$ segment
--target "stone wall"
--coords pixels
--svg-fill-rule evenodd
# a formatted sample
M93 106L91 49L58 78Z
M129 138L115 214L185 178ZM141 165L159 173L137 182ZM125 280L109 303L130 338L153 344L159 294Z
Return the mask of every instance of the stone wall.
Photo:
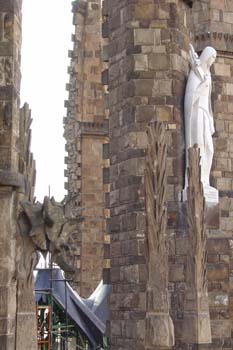
M103 6L107 9L106 22L104 26L104 37L108 35L109 70L104 73L109 84L110 143L109 147L110 167L110 190L106 204L110 211L110 217L108 226L111 239L110 250L111 271L109 281L112 285L110 304L112 313L109 329L112 349L144 349L145 333L145 295L147 275L145 258L146 252L146 231L144 197L144 177L146 140L144 127L152 120L158 120L165 123L169 137L167 166L168 170L167 195L168 211L169 262L169 286L171 300L170 311L175 327L176 349L232 348L232 290L231 281L232 247L231 206L232 177L231 170L231 85L232 81L231 22L232 3L219 1L155 1L133 1L115 1L107 0ZM207 258L209 300L212 338L201 339L200 335L190 336L194 330L186 328L187 336L185 341L184 326L184 303L187 298L186 274L189 243L183 206L180 201L184 180L184 142L183 99L188 68L188 45L191 41L199 53L206 45L213 45L218 51L218 58L213 67L213 102L216 130L214 137L215 147L215 155L210 182L220 190L220 222L216 211L216 220L207 220L208 227Z
M104 248L105 222L104 213L103 170L103 145L108 139L108 124L104 113L103 96L103 88L101 82L101 74L103 69L102 56L101 21L101 1L78 1L73 2L75 33L73 37L74 43L74 49L71 54L70 78L69 91L69 99L66 104L67 108L67 117L65 121L65 136L67 141L66 148L68 155L66 159L67 167L66 174L68 181L66 185L68 196L74 211L82 211L83 222L79 233L73 233L73 243L76 247L73 252L73 264L77 269L73 282L77 290L85 297L89 296L97 286L101 279L102 275Z

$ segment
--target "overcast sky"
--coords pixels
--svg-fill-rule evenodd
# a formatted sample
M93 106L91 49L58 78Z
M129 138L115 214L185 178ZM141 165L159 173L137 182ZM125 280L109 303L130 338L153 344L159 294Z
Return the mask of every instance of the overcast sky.
M67 73L67 68L69 64L68 54L68 50L72 48L71 39L71 35L74 30L72 25L71 0L23 0L23 31L22 62L21 69L22 73L21 94L21 104L28 102L32 111L33 124L32 125L32 149L36 163L37 173L36 196L38 200L42 201L44 196L48 194L48 187L51 186L51 195L55 196L55 200L62 200L65 194L64 185L64 170L65 142L63 138L63 117L67 114L64 105L64 101L69 96L65 90L65 85L69 80Z

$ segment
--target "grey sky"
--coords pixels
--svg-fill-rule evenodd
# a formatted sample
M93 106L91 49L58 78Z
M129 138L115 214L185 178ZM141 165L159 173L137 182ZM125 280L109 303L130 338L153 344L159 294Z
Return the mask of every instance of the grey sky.
M51 195L55 196L56 200L61 200L64 196L64 169L65 143L63 137L63 118L66 112L64 108L64 100L68 98L65 89L65 85L68 81L67 68L69 64L68 53L68 49L71 49L71 35L73 31L71 8L71 0L23 0L23 32L22 63L21 104L28 102L32 111L33 124L32 125L32 150L36 159L37 177L36 196L42 202L43 196L48 194L48 187L51 186Z

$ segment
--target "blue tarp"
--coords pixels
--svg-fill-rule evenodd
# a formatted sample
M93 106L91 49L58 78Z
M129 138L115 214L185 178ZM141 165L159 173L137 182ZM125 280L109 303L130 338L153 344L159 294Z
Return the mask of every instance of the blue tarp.
M101 282L92 295L87 299L81 298L65 280L63 272L58 268L52 270L44 269L39 270L36 278L35 287L36 292L35 297L37 303L41 301L45 303L47 302L47 295L42 292L50 291L52 285L52 294L56 302L65 310L66 305L65 292L67 296L67 313L74 322L83 332L89 340L93 347L100 345L102 345L103 337L106 327L106 320L109 319L109 315L108 298L110 290L110 285L105 285ZM65 289L65 285L67 285L66 290Z

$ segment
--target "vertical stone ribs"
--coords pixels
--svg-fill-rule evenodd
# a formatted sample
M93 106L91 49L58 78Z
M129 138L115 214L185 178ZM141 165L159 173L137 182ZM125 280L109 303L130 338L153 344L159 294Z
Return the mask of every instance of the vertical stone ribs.
M203 192L203 188L201 180L200 157L200 152L199 147L195 146L189 149L189 158L188 181L187 200L186 204L187 212L188 236L189 246L187 258L186 277L186 294L184 308L184 325L183 334L186 342L190 344L194 344L211 343L211 338L210 321L208 300L207 283L206 263L207 259L206 242L207 242L205 222L205 201Z
M24 195L28 201L33 201L35 185L36 175L35 161L32 154L30 149L31 141L31 122L32 124L31 111L27 103L20 109L20 125L19 142L20 146L19 157L19 173L25 176L25 182Z
M162 347L168 348L174 346L174 330L173 323L169 315L168 284L168 255L166 239L167 212L166 203L166 190L167 180L166 167L167 155L166 132L163 124L157 122L150 125L147 132L148 136L148 150L145 174L146 208L147 217L148 239L148 257L147 261L148 271L148 278L146 300L147 298L146 329L146 349L158 348Z
M84 77L83 76L84 47L85 25L85 20L87 9L87 3L84 1L75 1L73 4L73 22L75 26L75 34L71 37L74 42L74 47L72 52L68 52L71 59L71 63L68 72L70 75L70 81L67 87L69 94L69 99L64 103L67 108L67 118L64 118L64 127L65 131L64 135L66 140L66 150L69 156L65 158L65 163L67 164L67 168L65 174L68 178L68 183L65 184L65 187L68 191L68 195L73 204L73 208L78 207L81 199L80 194L81 183L80 179L81 173L81 150L80 133L77 126L77 122L81 121L82 113L82 101L81 97L83 92Z
M82 158L81 153L81 134L79 129L78 131L78 122L81 121L82 112L82 103L81 98L83 87L83 70L84 52L85 20L87 9L87 2L81 0L72 2L73 22L75 28L75 32L72 36L73 43L73 51L69 52L69 56L71 57L71 63L68 72L70 75L70 80L67 89L69 92L69 99L64 103L67 108L67 116L64 120L64 136L66 140L66 146L67 156L65 160L67 167L65 171L65 175L68 179L67 183L65 183L65 187L68 192L68 200L71 212L74 218L80 216L81 198L81 174L82 176L81 162ZM72 265L77 272L71 276L74 282L74 287L80 292L80 266L81 242L81 234L79 225L77 222L77 227L72 234L70 238L69 244L71 248L71 252L69 260Z

